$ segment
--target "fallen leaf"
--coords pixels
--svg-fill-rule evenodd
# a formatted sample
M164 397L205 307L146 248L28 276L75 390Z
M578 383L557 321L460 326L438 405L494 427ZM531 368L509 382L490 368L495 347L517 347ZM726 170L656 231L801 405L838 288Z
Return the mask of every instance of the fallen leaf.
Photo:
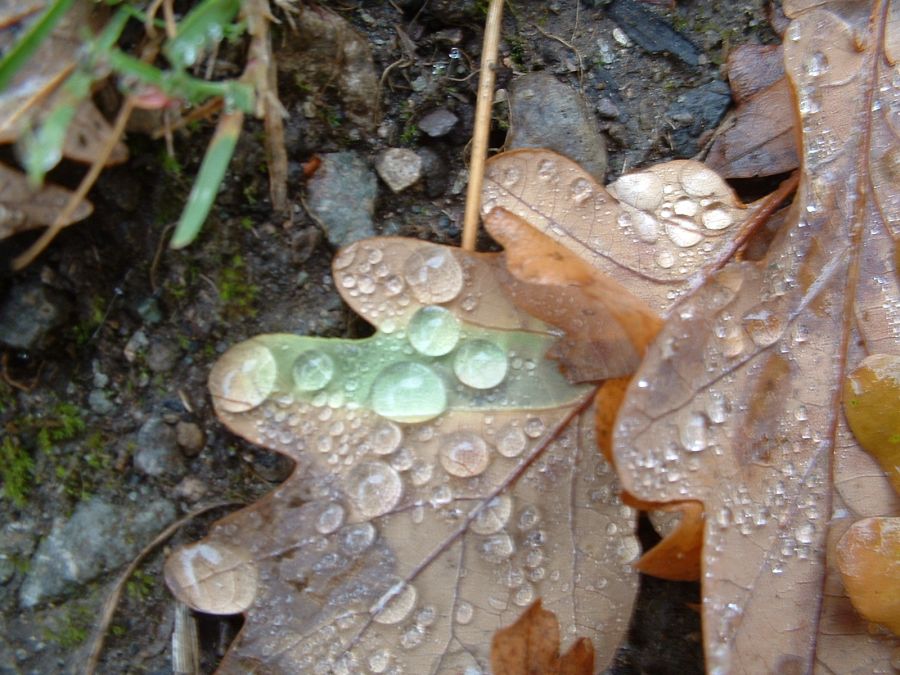
M560 655L559 623L553 613L542 608L538 599L520 617L514 624L496 632L491 644L491 662L493 675L594 675L594 650L589 640L578 639L565 654Z
M822 587L836 578L826 574L825 546L829 522L843 498L833 501L832 452L847 443L841 434L840 391L856 324L866 352L900 353L900 296L897 285L894 229L900 205L892 159L900 155L894 128L900 88L896 87L896 6L875 2L870 17L861 15L862 2L853 6L854 16L841 17L817 4L803 14L797 2L784 5L792 21L784 42L786 70L794 88L803 131L803 174L790 225L778 234L764 260L730 264L678 306L636 374L620 413L613 452L624 487L646 501L701 500L707 512L704 546L703 625L707 668L714 672L809 672L815 662L839 672L853 672L853 652L841 656L832 646L838 603L823 602ZM853 644L879 672L889 672L894 641L869 639L853 628Z
M54 222L58 214L67 204L72 193L66 189L48 183L37 189L30 185L25 175L0 163L0 240L22 231L48 225ZM66 225L82 220L91 214L93 208L90 202L83 199Z
M599 667L609 663L627 627L636 590L634 510L620 503L613 469L596 451L590 404L595 386L570 384L545 355L559 331L516 307L504 288L514 284L499 254L475 254L414 240L379 238L343 248L334 261L334 282L353 309L379 328L366 340L336 340L288 335L262 335L232 347L214 367L209 383L217 413L232 432L293 458L298 465L288 481L268 497L216 524L203 541L176 551L166 563L166 575L174 594L197 610L217 613L243 611L247 621L219 671L332 672L457 672L489 669L489 635L509 624L538 597L559 619L565 636L582 635L593 643Z

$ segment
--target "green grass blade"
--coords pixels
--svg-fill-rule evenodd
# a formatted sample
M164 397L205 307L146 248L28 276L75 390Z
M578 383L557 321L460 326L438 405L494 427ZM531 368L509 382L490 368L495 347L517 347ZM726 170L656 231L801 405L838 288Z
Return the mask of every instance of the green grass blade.
M209 145L185 206L170 243L171 248L178 249L188 245L195 239L207 216L216 196L235 148L241 130L244 115L242 110L221 115L216 131Z
M53 30L61 19L73 4L75 0L55 0L41 17L30 28L25 34L0 60L0 90L6 88L14 76L29 60L37 49Z
M163 52L172 64L178 68L186 68L195 64L204 49L210 44L221 40L225 34L226 27L236 15L240 7L240 0L205 0L179 22L176 36L165 43Z

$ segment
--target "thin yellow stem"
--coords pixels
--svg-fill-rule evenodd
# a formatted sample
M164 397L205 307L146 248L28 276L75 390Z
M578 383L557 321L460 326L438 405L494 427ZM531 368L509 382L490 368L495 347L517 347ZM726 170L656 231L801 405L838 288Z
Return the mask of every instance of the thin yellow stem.
M490 126L503 5L503 0L491 0L486 20L472 144L469 169L469 179L466 200L462 239L462 249L470 251L475 251L480 212L482 187Z

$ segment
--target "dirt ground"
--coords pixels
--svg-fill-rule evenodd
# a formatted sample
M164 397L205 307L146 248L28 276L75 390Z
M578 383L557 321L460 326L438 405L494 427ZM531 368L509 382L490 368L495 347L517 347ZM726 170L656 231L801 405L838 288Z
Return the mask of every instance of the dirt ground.
M213 501L250 502L269 491L291 471L286 462L227 433L213 415L205 383L212 363L230 345L259 333L290 332L322 336L362 336L370 330L341 303L329 273L335 250L305 207L304 162L324 153L351 149L371 162L384 147L429 148L442 160L433 185L423 183L396 194L380 183L373 217L375 232L458 244L465 192L461 184L472 123L485 2L322 2L348 21L369 43L381 89L378 125L370 133L351 121L334 86L310 87L283 72L279 92L287 111L290 213L274 213L270 204L260 121L248 123L214 210L197 241L182 251L165 247L214 126L203 122L175 135L175 160L166 157L164 144L135 132L128 136L131 160L104 173L92 193L93 217L64 231L34 265L13 275L7 265L34 237L22 236L0 242L0 304L33 283L50 291L63 316L32 349L2 348L4 378L0 383L1 460L10 468L23 452L34 466L20 475L21 497L0 499L0 673L74 672L115 569L25 610L19 601L39 540L86 502L98 498L131 514L160 499L180 516ZM504 89L522 73L543 69L583 93L607 137L608 180L631 168L698 153L711 128L696 110L683 110L695 92L725 78L724 56L737 43L776 41L762 0L723 2L683 1L674 6L641 5L693 44L699 57L694 65L668 52L650 53L609 17L608 2L515 0L506 4L497 88ZM630 634L610 673L702 673L697 586L644 579ZM174 604L161 575L167 547L161 547L142 564L125 591L99 668L102 673L169 673ZM203 433L201 441L183 443L171 469L152 476L134 466L141 432L153 420ZM241 622L200 617L203 672L211 671ZM441 107L460 119L451 133L433 139L416 126L425 114ZM225 507L193 520L167 546L196 540ZM496 109L490 144L500 149L509 129L500 104ZM275 55L294 51L287 22L275 27ZM73 186L84 169L63 165L52 177ZM221 58L241 59L240 45L225 52ZM654 536L645 523L642 531L648 541Z

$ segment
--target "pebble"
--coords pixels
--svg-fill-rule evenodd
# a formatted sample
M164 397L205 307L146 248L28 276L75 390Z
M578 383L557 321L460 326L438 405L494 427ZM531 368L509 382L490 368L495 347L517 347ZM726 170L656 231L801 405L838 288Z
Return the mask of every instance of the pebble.
M720 80L713 80L679 97L666 111L666 118L672 122L674 128L667 134L671 140L673 149L677 157L691 157L699 151L698 140L705 131L715 129L725 114L731 102L730 90L727 84Z
M210 490L209 486L201 480L195 477L190 476L183 479L174 489L173 493L175 497L190 502L197 502L208 494Z
M14 348L28 350L42 349L47 346L51 335L54 330L64 324L71 310L71 304L63 294L37 281L31 281L13 286L0 306L0 341Z
M179 356L178 351L169 344L162 341L154 341L150 346L147 355L147 365L152 372L157 373L165 373L170 371L174 368Z
M143 330L137 330L130 337L123 350L124 358L130 363L134 363L140 353L142 353L149 345L149 340Z
M137 450L134 457L134 466L140 472L148 476L157 477L168 475L182 475L185 470L181 453L179 452L175 430L158 417L151 417L143 425L137 433L136 438Z
M421 131L433 138L438 138L444 136L450 132L458 122L459 118L452 112L444 108L439 108L428 113L419 120L417 125Z
M176 441L186 456L193 457L200 453L205 445L206 439L203 430L196 424L192 422L180 421L175 426Z
M36 553L32 556L26 578L19 592L20 607L27 609L62 595L76 586L86 583L132 559L153 537L176 517L176 508L171 502L161 499L124 506L113 505L99 498L79 503L70 519L56 518L50 534L41 540Z
M377 186L377 178L366 162L355 152L346 151L320 155L322 162L319 168L308 182L307 206L314 218L321 224L330 243L335 246L344 246L358 240L374 236L375 232L373 219Z
M570 86L561 82L549 72L533 72L525 75L512 82L509 91L511 126L506 145L508 149L531 147L541 147L555 150L581 165L600 183L604 183L607 163L606 145L596 118L581 95Z
M109 397L108 393L102 389L96 388L89 393L88 400L88 404L93 413L100 415L107 415L116 407Z
M422 168L422 160L418 154L412 150L404 148L391 148L379 154L376 163L376 170L382 179L394 193L398 193L415 184L421 178Z

